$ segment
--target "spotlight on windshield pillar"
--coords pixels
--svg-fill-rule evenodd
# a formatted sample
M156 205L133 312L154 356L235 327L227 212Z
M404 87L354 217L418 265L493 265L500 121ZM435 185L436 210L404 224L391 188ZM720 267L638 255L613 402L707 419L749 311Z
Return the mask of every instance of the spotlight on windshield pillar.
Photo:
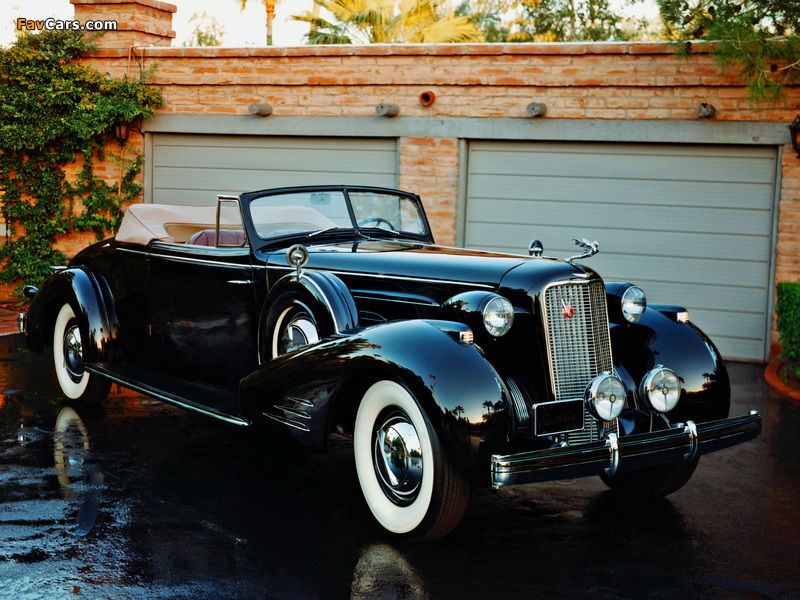
M261 116L267 116L271 115L273 111L273 107L267 103L264 102L260 103L254 103L250 104L248 108L248 112L252 115Z
M705 118L711 118L715 115L716 109L712 104L708 103L700 103L697 107L697 112L700 117Z
M375 109L378 116L394 117L399 113L400 109L398 105L394 103L380 103L376 105Z
M532 102L527 105L526 110L527 115L532 118L540 117L545 115L547 108L545 103L536 102Z

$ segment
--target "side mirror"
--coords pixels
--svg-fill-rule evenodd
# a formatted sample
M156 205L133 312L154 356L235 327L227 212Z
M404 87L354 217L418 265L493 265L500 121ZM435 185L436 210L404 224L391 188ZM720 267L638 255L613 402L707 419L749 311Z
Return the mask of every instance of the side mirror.
M529 255L537 258L543 256L543 245L541 241L537 239L531 241L528 249Z

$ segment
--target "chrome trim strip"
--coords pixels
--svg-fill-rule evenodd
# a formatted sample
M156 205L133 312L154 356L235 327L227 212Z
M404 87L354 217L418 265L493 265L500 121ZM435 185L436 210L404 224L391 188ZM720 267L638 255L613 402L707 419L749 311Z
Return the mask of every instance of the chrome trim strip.
M287 397L286 400L288 402L292 402L305 407L310 408L314 406L313 402L309 401L305 399L294 397Z
M180 256L166 255L155 253L148 253L149 258L169 260L176 262L187 262L201 264L206 264L215 266L219 266L227 268L246 269L251 269L251 264L241 264L226 262L192 258Z
M458 285L473 288L482 288L491 290L495 290L495 286L487 284L475 283L469 283L461 281L425 278L419 278L387 274L379 274L323 269L317 269L315 270L324 271L339 276L343 275L346 276L367 277L381 279L409 281L429 283ZM264 265L264 269L270 269L290 271L295 270L291 267L286 267L279 265Z
M191 257L162 254L157 252L149 251L136 250L128 248L117 248L117 251L144 255L151 258L156 258L176 261L181 262L189 262L201 264L206 264L231 268L248 269L252 267L249 263L235 263L195 258ZM242 252L231 253L232 256L245 256L246 254Z
M299 430L305 432L310 432L310 428L304 424L299 422L266 412L261 414L264 416L280 423Z
M301 273L298 277L298 279L304 279L313 286L318 291L320 296L323 300L329 313L332 317L335 314L332 306L329 300L318 284L308 277ZM334 333L339 333L340 331L337 323L335 318L331 318L334 328Z
M617 434L611 432L606 439L606 446L609 450L610 454L610 458L609 467L605 469L605 472L608 477L614 477L618 471L620 460L619 444Z
M149 252L140 250L136 250L128 248L126 248L120 247L116 249L116 251L121 252L125 252L137 254L141 254L146 256L150 253Z
M690 420L686 423L684 431L688 434L690 442L690 449L685 458L690 461L695 459L699 451L699 437L697 427L693 421Z
M292 408L282 405L276 405L275 408L279 409L293 416L309 420L311 419L311 415L307 412Z
M148 386L141 385L134 381L113 374L107 371L95 369L90 365L86 365L84 370L97 376L100 376L138 392L145 394L151 397L198 413L218 419L228 423L240 426L249 426L250 422L243 418L231 415L172 397Z
M617 473L645 467L683 461L697 447L695 457L717 451L752 440L760 435L762 427L762 417L757 413L732 418L695 424L697 437L692 439L687 434L686 425L673 427L669 429L620 437L615 436L617 448L613 448L610 434L608 440L576 445L550 448L507 455L492 455L490 469L491 483L493 487L598 475L613 471Z

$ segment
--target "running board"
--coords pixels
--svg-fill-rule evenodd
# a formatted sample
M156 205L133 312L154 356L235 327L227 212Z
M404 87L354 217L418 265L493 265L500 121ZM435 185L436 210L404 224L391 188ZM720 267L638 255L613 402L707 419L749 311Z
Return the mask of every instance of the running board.
M234 406L236 402L236 394L222 389L214 389L185 383L175 379L122 363L104 364L85 364L85 371L106 378L125 387L159 400L238 426L248 426L252 423L244 418L226 410L222 410L188 399L188 395L212 398L217 401L225 400L227 404ZM156 385L141 383L145 379L153 381Z

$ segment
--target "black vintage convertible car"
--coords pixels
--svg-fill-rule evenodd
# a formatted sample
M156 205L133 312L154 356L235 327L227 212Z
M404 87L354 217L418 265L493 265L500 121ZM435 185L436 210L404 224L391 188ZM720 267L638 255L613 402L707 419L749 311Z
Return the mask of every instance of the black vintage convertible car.
M628 283L603 281L592 269L573 262L596 253L597 243L581 240L582 253L565 261L541 256L541 245L534 241L528 257L435 246L419 196L399 191L369 187L325 186L266 190L217 198L216 206L199 207L141 204L129 207L117 236L89 247L45 281L20 320L30 348L39 352L52 343L56 373L64 395L73 401L102 400L113 382L241 427L265 426L266 435L290 437L309 449L324 450L333 430L352 435L360 488L373 515L387 531L420 539L437 539L455 528L463 513L471 485L500 486L599 475L613 490L645 496L662 496L677 490L691 477L701 455L756 438L762 429L758 413L728 419L731 385L717 349L678 306L647 305L643 290Z

